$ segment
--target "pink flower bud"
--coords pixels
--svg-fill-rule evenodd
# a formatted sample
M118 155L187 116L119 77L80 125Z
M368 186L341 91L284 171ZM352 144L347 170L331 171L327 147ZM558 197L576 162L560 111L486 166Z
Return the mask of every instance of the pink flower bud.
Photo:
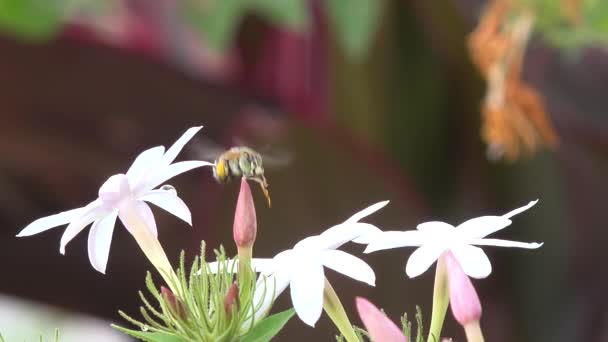
M464 272L461 266L452 253L449 252L444 255L446 262L448 277L449 288L450 306L454 317L464 328L471 323L475 323L479 321L481 317L482 311L481 303L474 287L468 276Z
M185 319L187 316L184 306L180 300L175 296L171 290L161 285L161 296L165 301L173 312L175 314L180 318Z
M239 196L237 201L233 229L233 237L239 251L239 255L241 255L241 249L251 250L255 241L257 230L257 224L255 207L250 188L245 178L242 178Z
M406 342L406 338L401 330L381 311L370 302L364 298L360 297L356 297L356 306L360 317L370 336L372 341L395 342Z
M224 308L227 315L229 317L231 316L234 305L238 310L239 302L239 290L238 286L235 281L229 289L224 300Z

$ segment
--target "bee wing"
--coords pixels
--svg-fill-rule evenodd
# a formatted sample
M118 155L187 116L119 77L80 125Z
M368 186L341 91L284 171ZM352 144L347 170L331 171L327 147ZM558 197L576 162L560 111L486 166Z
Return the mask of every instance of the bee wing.
M225 152L225 149L218 144L214 142L207 138L200 137L191 143L193 153L195 157L201 160L211 161L212 162L216 160L221 154Z
M293 153L292 153L286 149L272 148L270 149L266 149L262 152L260 152L263 160L263 164L265 168L267 167L272 169L283 168L288 166L292 162L293 158Z
M291 152L284 148L279 148L276 146L272 146L267 144L260 147L260 145L250 141L248 142L240 137L232 137L233 146L259 146L252 149L261 155L263 160L263 164L265 168L267 167L272 169L283 168L290 164L293 158L293 156Z

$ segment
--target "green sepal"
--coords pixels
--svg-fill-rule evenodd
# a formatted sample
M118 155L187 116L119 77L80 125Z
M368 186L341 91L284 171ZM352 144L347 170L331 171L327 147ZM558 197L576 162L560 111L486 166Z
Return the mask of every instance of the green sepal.
M293 308L267 317L256 324L240 341L243 342L266 342L271 340L275 335L279 333L287 322L292 318L296 311Z
M139 295L143 304L139 310L144 321L137 320L119 310L119 314L126 320L140 329L132 330L115 326L119 331L130 332L131 337L135 331L138 338L179 337L181 341L208 341L225 342L238 341L259 323L256 318L264 318L266 313L258 312L261 308L261 302L254 307L253 298L256 286L256 274L249 264L241 265L238 278L236 271L236 259L228 259L222 246L216 253L218 268L217 273L212 272L204 257L206 248L202 242L200 255L196 257L188 272L186 267L184 251L180 255L179 266L171 279L175 283L169 284L175 291L164 292L155 285L150 272L146 277L146 287L155 303L148 298L140 291ZM226 294L235 281L239 287L238 305L232 307L232 312L226 312L225 302ZM253 327L245 323L253 320L253 313L256 317Z
M149 342L188 342L188 341L176 335L164 332L146 332L135 330L128 329L114 325L110 325L114 328L118 330L139 340Z

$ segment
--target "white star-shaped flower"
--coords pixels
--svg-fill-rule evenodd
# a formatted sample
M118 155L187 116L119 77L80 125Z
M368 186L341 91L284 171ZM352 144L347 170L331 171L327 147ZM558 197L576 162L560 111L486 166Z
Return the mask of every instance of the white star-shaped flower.
M92 223L88 238L88 253L90 261L94 268L100 272L105 273L114 226L119 217L127 229L134 237L143 236L135 230L147 227L156 239L157 229L153 214L147 202L151 203L169 212L191 225L191 214L187 206L178 196L174 188L170 186L157 187L174 176L199 167L214 164L203 161L184 161L171 164L184 146L203 126L188 129L166 152L164 146L159 146L149 149L138 155L126 174L119 174L111 176L99 189L99 197L94 201L83 207L40 218L27 226L16 236L20 237L33 235L61 225L68 224L62 236L60 244L60 252L64 254L66 244L87 226ZM145 221L146 225L134 225L126 222L134 222L124 216L127 210L133 210Z
M538 201L532 201L527 205L500 216L483 216L469 220L455 227L447 223L436 221L422 223L417 226L417 230L407 231L399 231L373 232L355 241L368 244L365 253L400 247L419 246L412 254L408 260L406 267L406 274L411 278L418 276L427 270L445 251L451 251L460 264L467 275L474 278L485 278L490 274L492 269L490 261L482 249L475 246L494 246L533 249L541 247L543 243L527 243L505 240L484 238L488 235L509 226L512 222L511 217L524 211L535 205Z
M289 286L292 303L297 314L303 322L311 326L315 325L321 314L323 306L323 293L325 285L324 266L356 280L375 286L375 274L369 265L357 257L343 251L337 250L342 245L364 234L377 230L376 226L358 221L387 205L389 201L384 201L373 205L357 213L344 222L329 229L319 235L308 237L297 243L292 249L281 252L271 259L253 259L252 264L255 270L262 273L254 297L254 305L263 302L261 308L268 308L274 299L279 295ZM257 312L262 313L263 309Z
M375 286L375 274L369 265L357 257L343 251L337 250L342 245L364 234L379 230L374 225L358 221L384 207L389 201L383 201L375 204L357 213L344 222L330 228L319 235L308 237L300 241L291 249L279 253L273 258L254 258L250 261L255 272L261 272L254 295L253 303L256 308L255 317L256 321L265 314L274 300L289 286L291 294L291 299L295 310L300 319L310 326L314 326L321 314L323 307L323 294L325 286L324 266L332 269L349 277L366 283ZM217 273L218 263L209 263L210 269ZM231 263L228 267L232 268Z

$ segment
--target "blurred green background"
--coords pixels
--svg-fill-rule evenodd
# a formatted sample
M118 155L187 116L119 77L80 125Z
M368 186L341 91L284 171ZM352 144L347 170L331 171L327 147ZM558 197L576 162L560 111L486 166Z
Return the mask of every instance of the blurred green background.
M260 192L255 192L259 223L255 254L266 258L339 222L371 203L388 199L392 204L369 220L386 230L413 229L417 223L435 219L457 224L471 217L505 213L538 197L539 205L515 218L513 225L497 235L505 239L546 242L540 250L528 251L487 248L495 269L488 279L475 281L483 306L482 325L487 341L604 341L608 339L608 274L605 270L607 236L604 194L608 193L608 122L604 111L608 106L607 2L582 1L583 24L568 30L551 0L528 3L537 11L539 24L527 52L523 78L541 93L560 140L560 147L511 162L488 162L480 132L480 105L486 87L466 50L466 35L475 28L485 1L472 0L282 0L108 0L0 0L0 241L1 293L9 298L27 300L121 324L117 309L136 315L139 301L135 292L143 287L149 264L125 229L116 229L107 274L99 274L89 265L84 234L80 234L62 257L57 251L63 227L29 238L15 239L17 232L38 217L80 206L97 195L97 189L108 176L123 171L143 148L170 143L189 126L205 125L201 135L227 147L237 142L289 151L292 161L288 166L267 171L274 208L268 209ZM160 239L174 262L182 248L193 258L204 238L212 248L222 244L232 253L231 229L238 185L218 186L207 169L180 176L174 184L193 212L194 228L188 228L163 212L156 211ZM410 281L403 272L410 250L395 250L361 256L376 270L377 286L372 289L328 271L329 278L355 323L361 324L354 310L354 296L367 296L394 320L405 311L413 315L417 304L430 319L433 273ZM335 330L325 315L314 330L293 318L278 340L332 340ZM465 339L449 313L443 336ZM0 319L0 333L10 336L25 329ZM182 158L196 158L205 139L198 139L183 154ZM27 338L41 332L51 337L53 327L37 332L38 324ZM279 308L289 306L289 295L280 296ZM360 255L360 245L345 248ZM0 300L0 311L10 306Z

